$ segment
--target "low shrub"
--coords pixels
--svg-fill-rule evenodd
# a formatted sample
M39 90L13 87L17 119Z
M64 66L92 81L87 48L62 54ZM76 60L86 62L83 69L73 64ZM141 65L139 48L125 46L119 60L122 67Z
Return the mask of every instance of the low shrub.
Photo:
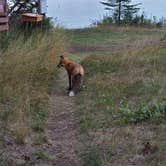
M158 121L164 121L166 117L166 103L157 103L149 105L141 105L140 107L132 109L128 103L126 101L122 100L120 104L120 111L121 117L123 121L123 122L128 123L137 123L145 121L152 120L157 122Z

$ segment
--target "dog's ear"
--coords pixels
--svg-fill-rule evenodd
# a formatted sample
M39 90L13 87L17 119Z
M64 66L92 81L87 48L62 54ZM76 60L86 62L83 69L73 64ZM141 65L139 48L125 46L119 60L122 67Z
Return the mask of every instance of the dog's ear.
M62 55L59 57L62 59L64 59L64 56Z

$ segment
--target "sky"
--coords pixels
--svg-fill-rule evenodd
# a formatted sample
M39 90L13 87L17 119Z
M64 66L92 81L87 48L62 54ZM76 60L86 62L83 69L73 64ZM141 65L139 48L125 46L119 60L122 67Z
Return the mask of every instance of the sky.
M104 14L105 16L106 12L104 9L104 6L99 2L103 0L47 0L48 6L48 15L53 18L53 21L66 28L82 28L90 26L95 20L101 20ZM142 9L148 17L156 16L159 18L163 17L162 16L166 17L166 0L133 0L133 3L141 2L142 3L141 7Z

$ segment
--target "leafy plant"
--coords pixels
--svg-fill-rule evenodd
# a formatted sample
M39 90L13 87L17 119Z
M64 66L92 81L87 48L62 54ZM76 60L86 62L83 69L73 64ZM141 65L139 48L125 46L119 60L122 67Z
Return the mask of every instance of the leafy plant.
M50 161L50 162L54 160L54 158L48 154L48 153L41 150L37 151L35 155L36 155L38 159L40 159L44 161Z
M136 123L149 120L156 120L154 121L163 120L166 116L166 104L164 103L157 103L150 105L142 105L138 108L136 109L132 109L126 101L122 100L120 104L120 108L121 118L125 121L123 122L130 123Z

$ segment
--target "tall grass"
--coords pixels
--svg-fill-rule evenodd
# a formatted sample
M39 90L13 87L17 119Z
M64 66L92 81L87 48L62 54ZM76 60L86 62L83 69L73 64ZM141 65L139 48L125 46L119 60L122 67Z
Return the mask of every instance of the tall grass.
M43 123L48 115L49 95L51 92L56 75L56 66L59 55L67 52L64 36L62 30L54 30L43 33L36 34L32 34L30 37L26 38L21 35L15 40L11 40L8 45L8 47L0 56L0 96L0 114L1 120L4 120L6 130L10 132L17 143L24 143L26 137L31 130L31 127Z
M132 50L120 51L116 53L103 52L102 53L90 53L82 62L86 72L85 75L85 82L84 90L80 93L76 99L77 106L78 104L77 117L79 118L81 137L83 144L81 148L82 153L82 161L84 165L132 165L131 160L136 165L165 165L164 155L165 151L164 144L166 120L165 122L166 102L166 79L165 75L166 63L166 50L165 46L157 46L153 47L149 46L141 50L137 49L141 43L138 42L136 46ZM152 146L151 152L145 158L142 154L143 144L149 141Z

